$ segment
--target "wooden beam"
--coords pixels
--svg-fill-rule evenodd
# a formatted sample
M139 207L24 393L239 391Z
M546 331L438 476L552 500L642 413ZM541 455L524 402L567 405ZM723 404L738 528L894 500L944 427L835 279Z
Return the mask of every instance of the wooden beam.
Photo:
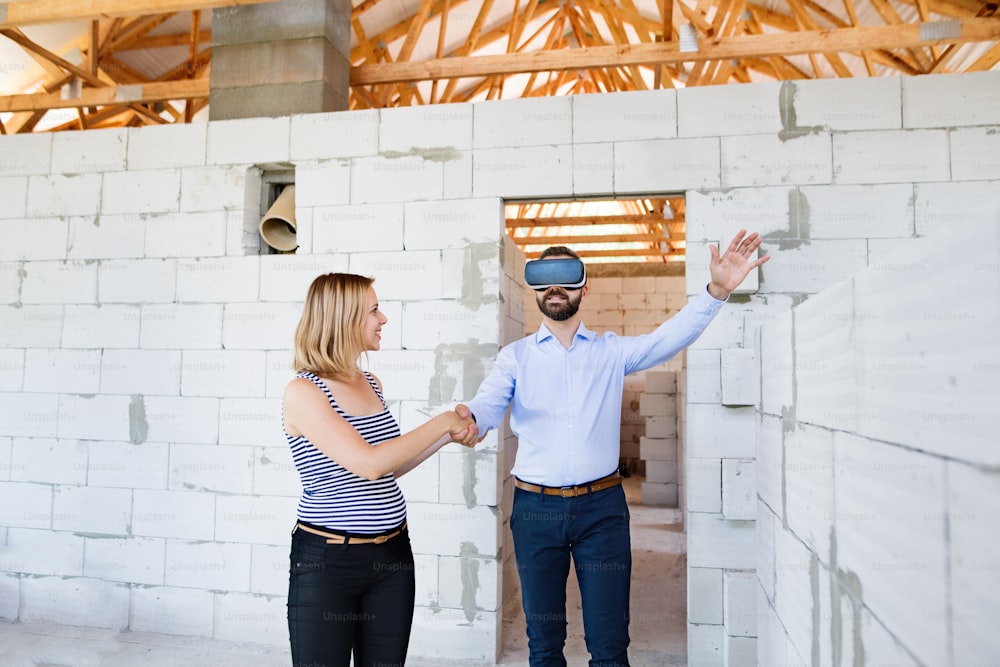
M684 258L683 252L671 253L664 253L657 248L638 249L593 250L580 250L575 252L582 258L628 257L638 258L641 257L655 257L659 258L674 257ZM541 251L524 251L527 259L532 259L537 258L541 253ZM524 244L525 245L545 245L547 243L544 237L539 237L538 243Z
M410 16L383 31L369 37L370 44L375 45L382 44L387 45L405 36L408 32L411 24L414 20L415 16ZM351 49L349 58L352 64L357 63L365 55L359 39L358 45ZM432 8L429 18L433 18L443 12L445 8L444 0L438 0ZM449 9L453 9L458 5L462 4L468 0L451 0ZM352 11L352 24L359 19Z
M606 243L635 243L658 244L662 242L669 243L670 240L659 235L647 233L624 233L620 234L588 235L560 235L528 237L524 236L512 237L514 241L520 245L536 245L540 244L553 245L571 245L576 246L580 245Z
M486 20L493 6L493 0L483 0L481 7L467 37L466 42L456 51L457 57L462 58L466 57L475 49L477 44ZM457 79L452 79L447 84L440 100L443 104L451 101L457 83Z
M94 20L106 18L172 13L176 12L272 2L277 0L74 0L70 2L63 0L31 0L14 2L0 2L0 29L48 23L65 22L77 20Z
M523 217L506 219L505 224L507 229L559 226L584 226L622 224L662 224L666 221L660 213L610 215L598 216L534 217ZM677 215L668 222L676 223L684 220L682 215L679 221Z
M73 74L82 80L96 86L104 85L97 76L67 61L29 39L17 29L0 29L0 34L15 42L23 48L40 56L64 70Z
M990 69L1000 61L1000 41L985 53L964 71L968 72L985 71Z
M819 29L818 24L808 11L802 0L788 0L790 6L795 14L800 25L807 30L815 30ZM826 53L824 55L836 74L842 78L850 78L853 76L849 69L836 53Z
M869 2L889 25L899 25L903 24L902 19L888 0L869 0ZM922 44L915 47L908 47L908 49L920 69L926 72L932 63L929 55L921 50Z
M856 26L859 24L855 9L852 0L843 0L845 8L848 14L852 26ZM871 57L868 51L862 51L862 56L865 63L867 74L871 77L875 76L875 72Z
M605 46L489 56L456 57L409 63L363 65L352 68L351 85L468 77L634 65L651 65L689 61L700 62L727 58L781 56L799 54L861 51L869 49L916 48L930 45L1000 40L1000 17L965 18L953 23L958 29L958 37L926 40L921 38L921 26L917 24L884 25L807 31L786 34L744 35L701 39L698 52L680 52L676 42Z
M208 78L171 82L161 82L114 87L84 88L79 99L63 100L59 92L8 96L0 97L0 112L34 111L61 108L72 108L114 105L134 105L173 100L208 98L210 90Z

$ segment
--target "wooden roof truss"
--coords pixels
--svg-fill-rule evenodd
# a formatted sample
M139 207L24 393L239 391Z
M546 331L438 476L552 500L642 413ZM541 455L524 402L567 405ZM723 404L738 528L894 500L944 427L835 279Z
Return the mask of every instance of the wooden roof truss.
M408 0L393 4L372 0L355 0L350 19L352 32L350 109L358 109L523 97L623 91L774 80L984 71L1000 64L1000 17L996 0ZM0 39L12 40L43 68L45 75L29 92L0 97L0 134L31 132L53 110L71 110L75 113L47 129L66 130L187 122L209 102L210 35L202 12L217 7L281 0L29 0L0 4ZM684 197L625 200L612 212L588 202L521 203L508 205L507 230L531 258L546 245L570 244L584 257L674 262L684 258ZM88 20L89 30L73 45L82 58L54 52L24 35L23 26L68 20ZM179 46L185 57L163 58L155 76L127 64L129 52L177 54ZM165 32L159 27L188 19L188 29Z

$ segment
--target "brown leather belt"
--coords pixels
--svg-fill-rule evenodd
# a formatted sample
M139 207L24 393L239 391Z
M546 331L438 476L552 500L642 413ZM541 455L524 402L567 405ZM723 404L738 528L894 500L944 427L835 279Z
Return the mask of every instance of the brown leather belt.
M599 491L622 484L623 478L616 472L594 481L579 485L563 487L553 487L538 485L526 482L516 478L514 483L516 487L529 492L565 497L576 497Z
M405 522L396 530L387 534L369 537L345 535L324 531L304 524L299 521L297 528L310 533L326 537L326 544L381 544L401 534L407 528L407 522Z

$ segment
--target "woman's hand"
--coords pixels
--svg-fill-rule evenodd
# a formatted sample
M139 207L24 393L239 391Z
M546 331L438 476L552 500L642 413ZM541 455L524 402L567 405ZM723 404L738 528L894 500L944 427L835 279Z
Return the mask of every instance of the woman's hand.
M475 426L475 422L469 417L461 417L457 411L451 411L443 414L448 421L448 430L451 437L451 442L458 443L468 447L472 447L476 444L478 432Z

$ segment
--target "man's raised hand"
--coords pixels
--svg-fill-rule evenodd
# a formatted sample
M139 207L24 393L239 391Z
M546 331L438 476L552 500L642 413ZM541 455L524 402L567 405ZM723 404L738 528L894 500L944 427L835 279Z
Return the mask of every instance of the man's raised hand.
M725 300L743 281L750 272L770 260L770 255L766 255L758 259L754 258L763 238L755 231L748 236L743 228L736 235L725 252L720 256L719 250L713 245L709 246L711 255L710 266L711 281L708 287L709 293L718 300Z

